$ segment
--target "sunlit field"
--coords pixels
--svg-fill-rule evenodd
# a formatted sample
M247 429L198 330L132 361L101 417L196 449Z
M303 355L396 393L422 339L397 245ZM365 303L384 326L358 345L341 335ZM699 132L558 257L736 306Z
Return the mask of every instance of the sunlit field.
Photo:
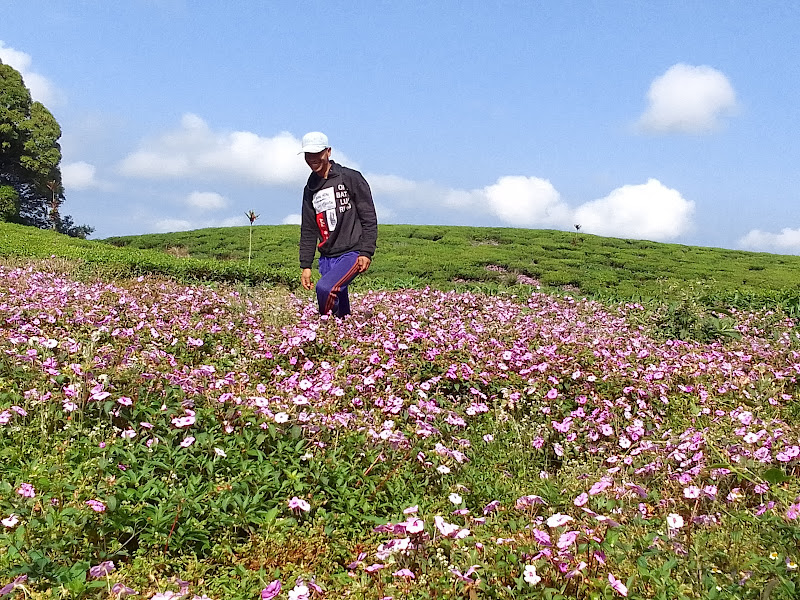
M233 598L796 598L800 581L800 435L797 379L800 372L800 338L796 324L780 307L703 316L712 326L675 338L676 314L639 303L604 303L526 290L520 294L416 289L360 292L353 298L354 314L343 320L318 317L311 297L274 288L180 283L155 276L110 279L77 276L67 262L43 261L0 267L0 462L0 595L41 598Z

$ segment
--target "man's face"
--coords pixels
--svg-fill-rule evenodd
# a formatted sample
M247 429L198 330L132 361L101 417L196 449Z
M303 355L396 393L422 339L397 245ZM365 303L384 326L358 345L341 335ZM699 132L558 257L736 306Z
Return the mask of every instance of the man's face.
M312 171L321 177L325 177L329 168L330 160L330 155L331 149L329 148L317 153L305 152L305 161Z

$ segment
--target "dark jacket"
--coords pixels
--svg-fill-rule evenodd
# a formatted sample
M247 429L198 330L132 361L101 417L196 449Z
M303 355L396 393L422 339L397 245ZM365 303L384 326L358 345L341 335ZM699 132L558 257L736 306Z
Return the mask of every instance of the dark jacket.
M322 256L335 257L355 250L362 256L372 257L375 251L377 238L377 218L369 186L361 173L331 161L331 167L327 179L323 179L315 173L311 173L303 193L299 255L301 268L311 268L317 247Z

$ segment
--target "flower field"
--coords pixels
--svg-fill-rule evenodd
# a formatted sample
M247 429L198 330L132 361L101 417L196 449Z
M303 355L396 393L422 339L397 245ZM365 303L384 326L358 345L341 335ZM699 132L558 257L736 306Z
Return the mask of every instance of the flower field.
M354 298L354 314L342 321L316 316L312 297L248 288L180 284L154 277L115 281L87 280L42 263L0 267L0 587L0 596L86 598L453 598L796 598L800 593L800 402L800 329L780 311L731 312L733 333L712 344L666 339L650 309L637 304L612 305L539 293L520 296L422 290L370 291Z

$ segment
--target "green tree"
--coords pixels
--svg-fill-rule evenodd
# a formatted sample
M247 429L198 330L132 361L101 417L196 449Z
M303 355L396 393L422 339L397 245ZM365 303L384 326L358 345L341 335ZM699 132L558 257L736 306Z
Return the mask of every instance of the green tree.
M19 214L20 207L19 204L19 196L15 189L9 185L2 185L0 188L0 221L4 221L6 222L15 220Z
M33 101L20 73L11 67L0 62L0 219L17 222L42 228L49 228L78 237L85 237L94 230L86 225L76 226L69 216L61 216L60 207L64 200L64 192L60 173L61 150L58 140L61 136L61 128L49 110L42 103Z

